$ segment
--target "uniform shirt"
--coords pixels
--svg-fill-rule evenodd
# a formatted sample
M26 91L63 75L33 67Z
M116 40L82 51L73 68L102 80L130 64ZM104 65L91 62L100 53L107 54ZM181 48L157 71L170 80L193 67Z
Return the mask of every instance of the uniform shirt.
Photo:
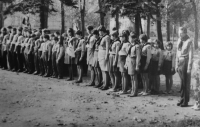
M178 66L179 59L184 59L185 57L189 58L188 63L188 69L192 69L193 57L193 44L191 40L190 41L189 36L187 39L182 41L182 46L180 50L179 47L178 47L181 42L181 39L179 39L177 45L178 45L177 48L177 53L176 62L176 66Z
M52 52L56 52L57 50L58 47L59 49L59 45L55 43L53 46L52 51Z
M57 51L56 58L58 60L59 60L64 56L65 52L64 46L58 45L57 49L56 53Z
M99 49L104 50L106 50L106 44L108 41L108 47L110 44L110 38L107 34L106 36L102 38L101 43L100 41Z
M172 61L172 67L175 67L175 57L176 59L175 53L171 50L172 51L165 50L163 53L163 62L164 60L171 61Z
M148 65L150 63L151 57L152 56L151 53L151 45L146 43L144 44L142 44L141 47L141 54L142 56L146 56L147 57L146 62Z
M128 51L130 44L128 41L127 43L123 43L121 48L119 52L119 55L127 55L128 53Z
M79 39L77 43L77 45L75 50L76 52L80 51L84 52L85 50L85 43L84 39Z
M21 47L21 45L24 41L24 37L22 35L18 37L16 44L18 47L20 45Z
M3 51L6 51L7 49L6 45L8 40L9 40L9 35L8 34L4 36L2 44L3 46Z
M139 68L140 64L141 54L141 50L139 45L137 44L133 45L135 46L130 46L129 49L129 54L128 52L129 57L134 58L136 58L136 68ZM131 49L130 50L130 48L131 48Z
M151 59L155 61L156 61L160 62L158 64L158 66L161 66L162 62L162 51L159 47L158 49L153 47L151 49Z
M95 39L96 40L94 36L91 36L89 40L89 42L86 47L92 49L95 43Z
M13 39L11 43L11 44L15 44L17 42L18 38L19 35L17 34L15 35L14 35Z
M117 52L117 48L119 48L121 43L119 43L121 42L117 40L116 42L115 40L111 47L111 49L109 53L112 54L114 54L114 56Z

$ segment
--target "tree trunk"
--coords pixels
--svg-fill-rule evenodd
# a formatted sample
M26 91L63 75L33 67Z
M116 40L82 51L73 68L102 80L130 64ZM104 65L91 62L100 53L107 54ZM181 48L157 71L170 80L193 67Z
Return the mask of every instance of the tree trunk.
M150 16L148 16L147 19L147 37L150 38L150 28L151 24L150 20Z
M162 28L160 16L160 12L161 11L157 10L157 15L156 13L157 19L157 32L158 40L161 42L160 47L163 51L164 50L163 39L162 34L162 30L161 26Z
M140 18L140 34L143 34L143 30L142 25L141 16Z
M62 1L61 2L61 27L62 25L61 30L61 34L65 32L65 18L64 5Z
M0 28L2 28L4 24L3 11L3 4L0 0Z
M100 12L100 25L103 25L104 26L105 21L104 20L105 16L104 13L102 13ZM98 0L99 8L99 10L102 11L102 5L100 0Z
M140 33L140 14L138 12L135 16L135 32L138 37Z
M198 49L198 35L199 31L198 26L198 21L197 12L197 8L195 2L193 1L192 3L194 11L193 9L194 13L195 23L195 33L194 42L194 46L195 50Z
M115 16L116 28L118 32L119 30L119 12L118 10Z
M167 39L166 37L167 41L170 41L170 21L167 21Z
M85 0L80 0L80 6L81 20L81 28L83 36L85 35Z
M46 2L45 4L45 0L41 0L40 12L39 16L40 20L40 28L42 28L43 29L48 27L48 6Z

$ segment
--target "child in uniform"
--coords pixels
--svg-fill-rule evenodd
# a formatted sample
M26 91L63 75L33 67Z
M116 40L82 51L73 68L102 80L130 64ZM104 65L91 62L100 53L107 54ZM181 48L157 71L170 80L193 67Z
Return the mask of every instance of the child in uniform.
M57 48L59 47L58 43L59 41L58 37L54 37L53 45L52 52L52 67L53 73L52 78L58 78L58 72L56 62Z
M175 58L176 60L175 52L173 52L173 44L171 42L167 42L165 51L163 53L163 61L162 68L162 72L165 76L166 80L166 91L163 93L168 94L172 93L171 92L171 90L173 83L173 76L175 73Z

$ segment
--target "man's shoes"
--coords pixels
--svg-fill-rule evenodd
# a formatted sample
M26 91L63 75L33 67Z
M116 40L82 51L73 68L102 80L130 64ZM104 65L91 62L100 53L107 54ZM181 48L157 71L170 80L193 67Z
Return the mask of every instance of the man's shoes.
M183 104L185 103L181 104L180 107L188 107L188 103Z
M88 85L86 86L95 86L95 84L93 83Z
M74 83L82 83L82 80L78 80Z
M100 89L102 90L105 91L103 90L108 90L110 88L106 87L104 87Z
M72 81L73 79L72 78L68 78L67 81Z

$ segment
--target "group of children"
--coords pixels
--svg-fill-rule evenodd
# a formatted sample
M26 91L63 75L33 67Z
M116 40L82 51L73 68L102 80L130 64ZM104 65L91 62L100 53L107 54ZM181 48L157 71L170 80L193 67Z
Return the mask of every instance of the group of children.
M48 77L63 79L64 70L62 66L67 65L68 69L67 69L69 77L68 81L74 80L74 66L77 66L78 79L74 82L82 84L83 72L87 64L91 72L91 77L88 86L93 86L102 90L106 90L110 89L111 92L120 92L120 94L129 94L128 96L133 97L140 95L145 96L149 94L159 94L160 78L161 73L166 76L166 93L171 93L171 89L173 82L172 76L175 74L175 53L173 50L173 45L171 42L167 42L164 51L161 47L161 42L158 40L148 39L147 35L142 34L138 37L134 32L129 32L128 30L124 30L120 33L114 29L110 32L103 26L99 26L96 30L93 26L88 26L87 29L88 36L84 38L82 31L78 30L76 32L71 28L67 29L67 33L61 34L58 32L51 34L49 30L45 29L37 30L33 30L26 27L12 28L11 26L1 29L0 40L0 67L3 69ZM142 84L143 89L142 92L138 93L139 84Z

